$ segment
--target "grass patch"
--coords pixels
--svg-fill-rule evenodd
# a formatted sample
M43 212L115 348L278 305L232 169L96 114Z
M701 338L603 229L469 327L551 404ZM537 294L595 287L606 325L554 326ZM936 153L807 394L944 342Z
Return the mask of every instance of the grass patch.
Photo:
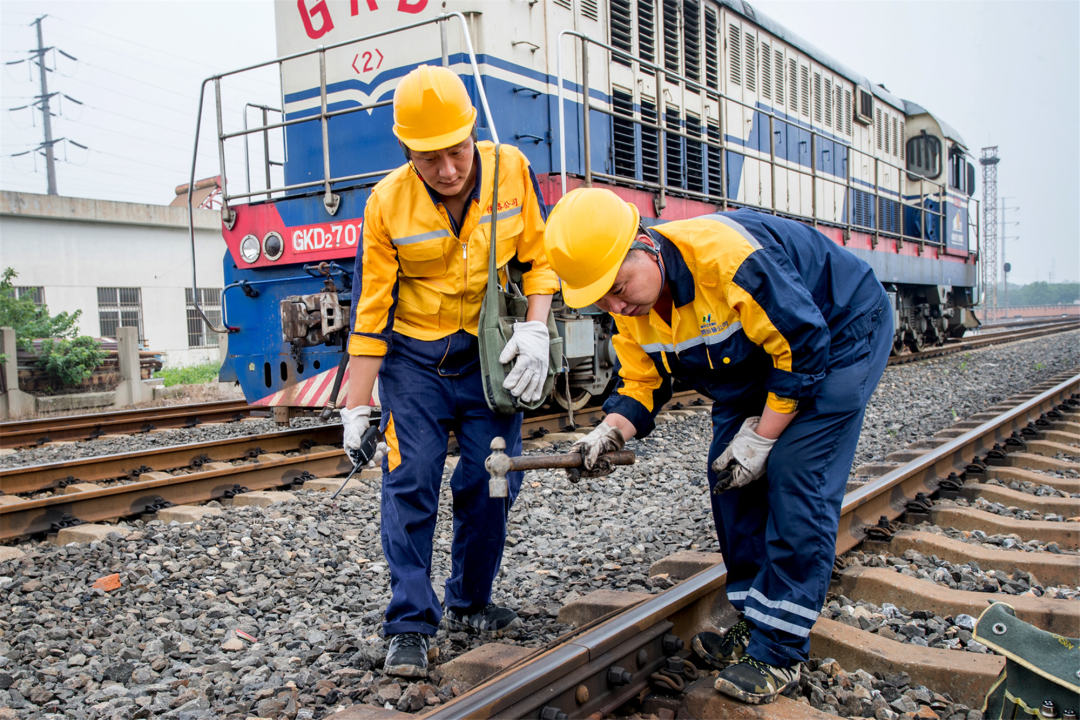
M203 384L217 381L221 364L211 361L196 365L172 367L167 367L155 373L155 377L163 378L165 387L177 385L192 385Z

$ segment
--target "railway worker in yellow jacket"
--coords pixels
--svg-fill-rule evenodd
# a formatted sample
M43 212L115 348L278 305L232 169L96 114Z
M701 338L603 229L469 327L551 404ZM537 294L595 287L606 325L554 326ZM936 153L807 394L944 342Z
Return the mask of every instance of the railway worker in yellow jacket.
M494 184L499 183L497 258L500 268L515 258L527 266L522 291L530 298L527 321L518 323L500 361L518 360L504 384L513 394L529 401L538 399L548 366L549 340L546 319L558 280L545 259L542 237L546 213L536 180L525 157L515 147L502 146L498 178L493 177L495 148L491 142L477 142L476 114L462 80L447 68L422 65L402 79L394 95L394 130L408 161L376 185L366 205L362 243L356 258L353 289L354 327L348 346L350 378L343 419L345 447L355 449L368 426L373 385L378 372L382 429L388 449L382 461L381 541L390 572L392 597L385 611L384 634L390 638L385 672L406 677L426 677L429 642L442 622L448 629L499 637L522 625L513 610L491 604L492 584L501 563L508 511L520 487L521 473L511 477L508 499L489 499L484 463L493 436L504 437L509 452L521 454L521 415L499 415L489 409L483 392L477 336L478 317L488 278L490 213ZM449 431L453 430L462 453L449 482L453 496L452 565L441 606L431 582L432 546Z
M605 403L606 418L578 445L596 474L611 472L593 464L598 454L621 448L625 439L649 434L676 378L712 398L713 436L707 459L712 510L727 569L726 595L742 617L724 636L709 631L693 638L694 651L720 671L715 688L745 702L768 703L798 682L798 663L808 658L810 630L822 607L830 579L840 508L866 405L887 363L893 332L888 296L868 265L807 225L746 209L641 228L637 209L606 189L578 189L561 199L551 212L546 231L547 257L562 280L563 298L572 308L593 304L614 314L619 333L614 339L621 381Z

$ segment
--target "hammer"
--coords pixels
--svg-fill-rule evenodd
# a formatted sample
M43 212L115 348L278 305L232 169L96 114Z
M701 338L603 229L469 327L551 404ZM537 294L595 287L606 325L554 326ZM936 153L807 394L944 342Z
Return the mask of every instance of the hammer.
M492 439L490 446L492 452L484 463L490 475L489 484L489 497L496 498L508 497L508 484L507 473L514 471L523 471L545 469L567 469L580 468L584 465L581 453L577 452L556 455L521 457L510 457L505 454L506 444L503 438L498 436ZM632 465L635 461L634 451L622 450L601 455L597 462L606 462L612 465Z

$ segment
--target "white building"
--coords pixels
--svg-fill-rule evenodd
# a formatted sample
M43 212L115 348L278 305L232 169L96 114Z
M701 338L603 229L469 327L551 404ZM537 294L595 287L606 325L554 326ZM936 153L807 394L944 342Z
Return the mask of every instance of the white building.
M11 267L19 274L14 281L20 295L28 294L47 305L51 313L82 311L79 333L95 337L114 337L116 326L137 326L143 346L163 354L166 365L188 365L218 358L218 339L197 316L192 299L191 245L186 208L42 195L4 191L0 195L0 269ZM223 258L226 251L218 211L197 209L194 224L200 303L215 323L220 323L220 296L223 285Z

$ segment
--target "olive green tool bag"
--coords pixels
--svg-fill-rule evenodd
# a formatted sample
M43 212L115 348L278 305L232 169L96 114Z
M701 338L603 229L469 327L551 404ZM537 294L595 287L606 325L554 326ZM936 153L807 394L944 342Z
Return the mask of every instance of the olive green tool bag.
M1013 607L998 601L983 612L976 624L974 638L1005 657L1005 667L988 693L982 710L985 720L1022 718L1026 720L1036 720L1073 717L1080 711L1080 639L1068 638L1036 628L1018 619Z
M502 414L514 414L527 409L536 409L546 400L552 389L555 372L562 364L562 339L558 334L553 315L549 309L547 320L550 342L549 364L541 399L533 403L524 403L502 386L514 363L502 365L498 359L513 334L514 322L525 322L529 299L520 292L521 273L513 267L513 261L507 268L509 292L502 289L499 282L497 262L497 228L500 144L495 146L495 155L493 193L491 206L489 272L486 293L480 310L478 333L482 377L487 403L494 412Z

